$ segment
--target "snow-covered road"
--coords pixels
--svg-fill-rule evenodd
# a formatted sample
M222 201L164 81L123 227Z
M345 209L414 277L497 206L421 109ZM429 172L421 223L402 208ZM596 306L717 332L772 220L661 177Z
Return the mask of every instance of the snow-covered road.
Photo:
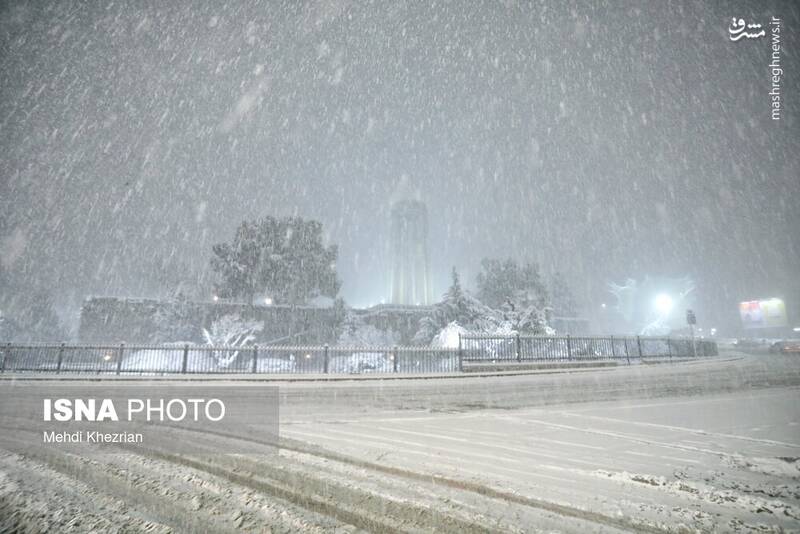
M574 404L511 410L485 410L463 413L420 413L345 421L286 424L282 430L285 436L317 444L325 448L404 470L429 473L455 480L465 480L497 491L529 498L531 503L550 503L566 506L579 516L583 511L611 518L628 518L633 526L664 528L690 527L706 530L739 530L765 525L800 528L800 410L800 389L793 387L683 398ZM499 510L490 499L482 512L491 516Z
M447 485L469 484L474 493L493 496L478 506L479 512L508 524L519 509L498 506L509 498L529 506L618 528L651 529L750 530L767 526L793 530L800 527L800 360L786 357L731 355L714 361L677 365L637 366L607 370L485 378L480 380L416 382L401 390L398 385L339 384L311 386L307 384L284 388L282 435L395 471L436 476Z

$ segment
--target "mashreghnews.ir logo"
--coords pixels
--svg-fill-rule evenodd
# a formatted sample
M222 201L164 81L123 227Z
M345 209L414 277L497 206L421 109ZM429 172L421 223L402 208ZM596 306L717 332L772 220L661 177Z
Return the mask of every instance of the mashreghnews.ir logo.
M782 22L780 18L772 16L768 25L770 38L768 42L771 48L770 64L768 64L770 76L770 90L768 94L770 98L771 120L780 120L783 103L782 105L781 83L784 72L781 63L781 40ZM730 40L735 42L744 39L758 39L766 36L767 32L760 23L746 23L744 19L733 17L728 31Z

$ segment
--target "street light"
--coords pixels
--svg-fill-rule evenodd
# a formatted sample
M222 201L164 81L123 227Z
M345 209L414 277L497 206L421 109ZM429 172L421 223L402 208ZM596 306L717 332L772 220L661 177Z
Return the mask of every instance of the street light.
M655 308L661 315L665 315L669 314L672 309L674 304L672 298L668 295L663 293L656 296L654 303Z

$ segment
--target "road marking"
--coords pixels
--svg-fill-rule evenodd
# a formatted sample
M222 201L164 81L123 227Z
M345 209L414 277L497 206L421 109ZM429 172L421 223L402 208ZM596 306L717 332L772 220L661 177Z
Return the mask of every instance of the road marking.
M609 431L605 431L594 429L590 429L561 424L535 419L526 419L514 418L524 422L525 424L534 423L561 429L571 430L598 435L632 441L648 445L652 445L682 450L697 452L719 456L728 457L734 456L734 454L721 451L717 451L700 447L682 446L684 445L666 443L632 435ZM511 418L509 415L505 417Z
M702 462L685 458L681 458L669 456L661 454L653 454L637 452L629 450L626 450L625 453L634 455L644 457L655 459L667 459L675 461L682 463L701 464Z
M486 442L427 432L419 432L394 428L369 426L364 430L379 430L390 433L395 432L414 435L426 438L434 438L449 441L453 441L472 446L476 445L497 450L508 451L515 455L541 456L547 458L580 465L587 465L597 468L599 460L605 460L604 465L610 469L615 469L620 467L613 462L618 459L610 456L600 457L593 457L590 461L578 459L573 456L566 456L560 448L551 455L539 449L512 447L505 445ZM628 458L625 462L629 467L651 467L650 464L645 464ZM431 448L431 443L420 443L420 446ZM509 458L495 455L490 458L500 459ZM468 449L461 454L474 454ZM371 436L371 434L360 434L366 436ZM515 461L517 456L512 456ZM389 440L394 439L387 436Z
M677 426L654 423L643 422L606 417L597 416L566 412L557 412L563 415L574 417L582 417L597 420L658 428L666 429L672 431L678 431L710 436L729 438L758 443L772 445L784 446L796 448L800 448L798 444L784 442L759 438L703 430Z
M525 438L525 440L538 442L549 443L574 447L605 451L608 449L603 447L574 442L564 441L541 437L537 434L533 433L526 433L514 432L513 436L509 436L508 433L475 430L469 429L447 428L448 432L458 433L462 435L466 434L470 436L479 435L487 437L496 438L507 440L511 437Z
M618 405L614 405L617 401L604 401L598 405L593 405L583 408L571 409L572 412L589 411L600 409L607 410L615 410L671 406L696 404L700 403L704 404L712 402L724 402L770 398L788 395L797 395L800 391L800 386L788 386L780 388L776 388L769 393L761 394L751 393L745 396L741 396L741 394L728 394L706 395L694 399L678 400L669 400L662 402L653 402L641 404L631 404L627 403Z

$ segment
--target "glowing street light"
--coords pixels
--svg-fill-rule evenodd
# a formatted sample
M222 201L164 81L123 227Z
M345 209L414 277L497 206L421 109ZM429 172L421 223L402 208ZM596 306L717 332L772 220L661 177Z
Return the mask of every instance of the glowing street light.
M663 293L658 295L655 299L654 304L656 309L661 315L665 315L669 314L672 309L674 304L672 298L668 295Z
M273 304L273 301L271 297L265 297L264 301L265 305L270 306Z

